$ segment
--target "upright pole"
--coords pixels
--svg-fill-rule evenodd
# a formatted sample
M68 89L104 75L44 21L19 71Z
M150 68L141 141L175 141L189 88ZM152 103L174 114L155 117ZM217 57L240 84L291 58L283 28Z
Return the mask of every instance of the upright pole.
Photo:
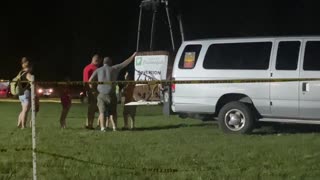
M136 50L138 53L139 49L140 37L141 28L141 24L142 12L142 4L141 2L140 7L139 20L138 25L137 40Z
M151 52L153 49L153 39L154 37L155 23L157 11L157 7L153 7L155 8L153 11L152 25L151 28L151 33L150 48L149 46Z
M166 10L166 12L168 20L169 27L171 39L172 47L174 53L175 49L175 48L173 35L171 23L170 17L168 4L168 0L165 0Z
M182 42L184 42L185 41L184 32L182 21L182 16L180 15L179 14L178 18L180 30L181 38Z
M33 180L37 180L37 168L36 151L36 124L35 117L36 110L35 105L35 79L34 75L32 75L31 80L31 98L32 102L31 106L32 114L31 113L32 120L31 118L32 126L32 150L33 168Z

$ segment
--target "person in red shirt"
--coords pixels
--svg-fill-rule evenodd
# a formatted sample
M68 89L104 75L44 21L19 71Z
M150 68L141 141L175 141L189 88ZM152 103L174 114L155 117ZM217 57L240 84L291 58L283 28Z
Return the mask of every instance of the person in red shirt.
M90 78L93 73L98 67L100 64L100 59L99 61L100 57L98 55L94 55L92 59L92 62L85 67L83 71L83 80L84 82L88 82Z
M97 104L97 98L96 98L98 93L96 92L96 88L89 88L89 84L85 84L85 88L86 94L88 98L88 106L87 115L86 128L89 129L93 129L93 122L95 117L95 113L98 111ZM97 54L95 54L92 58L91 63L84 68L83 73L83 82L89 82L89 80L94 71L98 68L101 63L101 59L99 55Z

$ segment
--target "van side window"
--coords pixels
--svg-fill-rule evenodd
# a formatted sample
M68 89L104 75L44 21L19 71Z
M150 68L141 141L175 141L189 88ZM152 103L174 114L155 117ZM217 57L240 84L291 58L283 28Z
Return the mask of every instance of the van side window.
M280 42L278 46L278 49L276 63L276 70L296 70L297 68L299 56L300 46L300 41L288 41L286 42Z
M198 59L198 57L202 47L201 45L187 45L184 50L181 56L179 63L179 68L182 69L193 69L195 66Z
M319 71L320 69L320 41L311 41L307 42L305 50L304 62L303 69L306 70L315 71Z
M218 44L214 44L209 47L206 55L204 60L203 67L206 69L250 69L263 70L269 68L269 64L272 45L272 42L256 42L252 43L250 42L248 43L240 43Z

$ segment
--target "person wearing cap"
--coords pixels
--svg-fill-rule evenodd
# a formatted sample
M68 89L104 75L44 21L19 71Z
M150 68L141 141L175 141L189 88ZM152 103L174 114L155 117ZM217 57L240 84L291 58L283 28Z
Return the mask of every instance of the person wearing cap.
M113 84L110 93L110 101L111 99L109 110L107 114L108 114L108 116L106 125L108 128L109 122L109 121L112 122L113 121L115 125L116 129L117 127L117 104L118 102L116 94L116 88L117 84ZM108 65L112 67L111 72L111 81L117 81L120 71L131 63L136 55L136 53L135 53L132 55L124 61L122 63L118 64L112 66L112 59L109 57L105 57L104 59L107 63Z
M110 66L111 62L111 58L108 57L104 58L103 62L103 66L97 69L92 75L89 80L89 82L91 82L95 80L101 82L105 82L105 84L99 84L97 87L98 94L97 99L97 104L99 111L99 118L101 131L106 131L106 118L105 114L110 114L107 112L109 112L111 101L111 95L113 88L113 84L112 86L111 81L115 78L114 74L118 72L124 67L128 65L132 60L136 54L135 52L133 55L122 63L114 66ZM114 122L112 118L109 118L110 121L114 132L115 130L116 132L116 127ZM89 84L90 88L94 88L92 84Z

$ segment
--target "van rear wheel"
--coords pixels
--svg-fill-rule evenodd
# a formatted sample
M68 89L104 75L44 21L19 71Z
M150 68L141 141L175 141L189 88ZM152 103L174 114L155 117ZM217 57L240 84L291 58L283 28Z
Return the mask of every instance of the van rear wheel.
M249 133L253 131L255 119L254 118L254 113L249 106L241 102L234 101L236 102L230 102L223 106L219 113L218 120L219 118L219 125L223 132L228 133L248 134Z

